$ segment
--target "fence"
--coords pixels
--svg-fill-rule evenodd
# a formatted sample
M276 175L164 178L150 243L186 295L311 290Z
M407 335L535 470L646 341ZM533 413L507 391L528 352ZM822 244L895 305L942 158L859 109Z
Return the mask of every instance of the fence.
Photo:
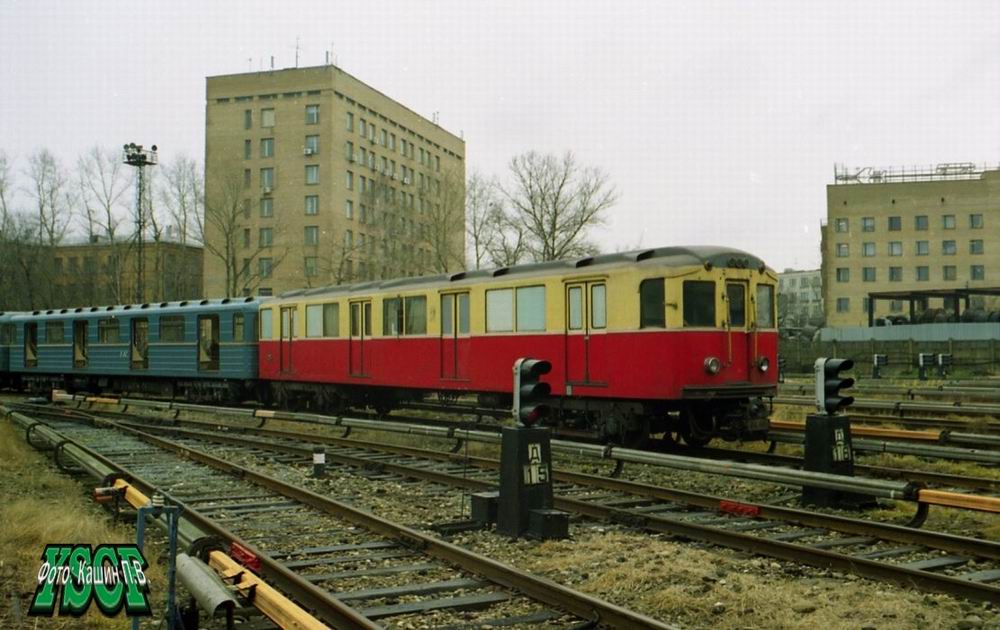
M796 339L780 339L778 351L785 364L785 371L792 373L807 373L812 371L815 359L822 356L852 359L862 374L871 372L872 354L886 354L889 361L888 369L883 369L883 373L916 372L918 353L951 354L953 359L952 369L977 375L1000 374L1000 340L995 338L983 340L969 340L921 341L912 339L900 340L873 340L853 341L833 340L827 341Z

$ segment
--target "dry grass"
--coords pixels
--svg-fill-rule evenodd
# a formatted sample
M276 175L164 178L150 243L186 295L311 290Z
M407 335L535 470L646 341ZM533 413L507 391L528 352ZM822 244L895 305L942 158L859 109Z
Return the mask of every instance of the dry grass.
M25 616L36 586L35 577L45 545L49 543L88 543L92 544L135 542L134 528L112 523L105 511L94 504L87 495L89 488L55 471L50 459L24 443L23 432L15 429L7 419L0 421L0 627L18 627L18 609L26 627L87 628L124 628L129 623L124 616L109 618L102 615L94 604L82 618L38 618L34 620ZM155 546L150 546L146 554L152 565L148 573L152 583L151 592L156 606L158 586L164 583L164 571L154 563ZM20 605L14 607L15 595Z

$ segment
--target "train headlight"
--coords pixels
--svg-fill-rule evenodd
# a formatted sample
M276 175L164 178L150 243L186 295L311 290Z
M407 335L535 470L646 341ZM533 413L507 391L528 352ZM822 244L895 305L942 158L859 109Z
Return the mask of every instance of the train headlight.
M718 374L721 369L721 362L718 358L714 357L707 357L704 361L703 365L705 372L711 375Z
M757 362L758 369L762 372L767 372L770 366L769 358L765 357L761 357Z

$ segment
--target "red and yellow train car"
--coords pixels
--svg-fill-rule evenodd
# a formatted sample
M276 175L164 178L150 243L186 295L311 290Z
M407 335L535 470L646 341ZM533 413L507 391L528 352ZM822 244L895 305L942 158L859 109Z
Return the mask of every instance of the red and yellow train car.
M292 292L261 305L259 373L278 402L323 409L363 404L385 411L403 402L435 394L445 397L476 394L481 405L509 406L514 360L527 356L550 360L554 416L564 427L593 432L604 438L631 441L656 433L679 434L695 445L716 436L730 439L762 437L767 429L767 412L762 400L776 392L776 275L758 257L736 250L717 247L668 247L561 261Z

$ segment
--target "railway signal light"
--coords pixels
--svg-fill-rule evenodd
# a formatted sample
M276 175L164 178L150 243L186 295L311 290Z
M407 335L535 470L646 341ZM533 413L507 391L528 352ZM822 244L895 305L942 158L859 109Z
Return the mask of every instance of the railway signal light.
M873 354L873 363L872 378L877 379L881 378L881 368L888 365L888 355L884 354Z
M549 414L549 406L543 401L551 394L551 386L547 383L541 382L539 377L551 371L551 363L547 361L528 358L520 358L514 363L513 410L514 416L521 425L530 427Z
M849 359L819 357L814 364L816 404L818 412L834 415L854 402L854 398L841 394L840 390L852 387L855 382L853 378L841 377L839 372L853 368L853 361Z
M927 368L935 365L935 355L932 353L918 353L918 375L920 381L927 380Z
M938 373L941 378L945 378L947 374L947 370L950 366L951 368L953 356L949 353L937 354Z

